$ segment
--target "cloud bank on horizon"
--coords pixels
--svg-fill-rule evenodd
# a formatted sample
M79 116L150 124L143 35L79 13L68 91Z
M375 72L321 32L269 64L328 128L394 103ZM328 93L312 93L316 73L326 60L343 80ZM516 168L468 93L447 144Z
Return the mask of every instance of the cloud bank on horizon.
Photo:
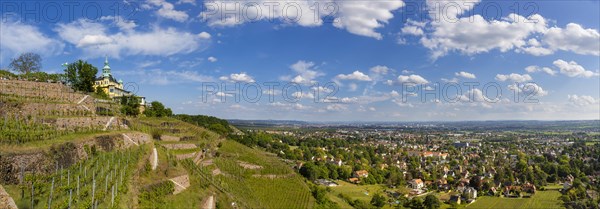
M286 0L225 1L173 0L143 0L138 1L61 2L45 1L4 1L0 3L0 68L6 68L11 58L25 52L39 53L44 59L44 72L62 72L60 64L83 58L98 66L107 54L115 76L139 86L139 93L152 100L160 100L180 113L208 114L226 118L255 119L292 119L326 121L351 120L386 121L415 120L600 119L600 63L599 2L558 2L537 1L527 2L463 0L379 0L375 1L335 0L302 1Z

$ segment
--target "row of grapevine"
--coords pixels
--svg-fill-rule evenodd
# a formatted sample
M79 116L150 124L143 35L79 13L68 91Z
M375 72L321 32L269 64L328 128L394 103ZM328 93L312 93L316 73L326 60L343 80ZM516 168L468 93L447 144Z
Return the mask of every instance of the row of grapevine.
M67 168L56 168L52 174L27 174L24 181L20 186L22 195L20 199L21 207L36 208L117 208L120 202L124 197L128 190L127 186L136 170L138 162L147 151L147 146L141 146L120 151L100 152L96 155L72 165Z
M55 139L55 138L69 134L78 133L91 133L100 131L103 127L101 126L75 127L68 129L59 129L44 122L43 119L37 119L29 117L11 116L6 115L0 119L0 144L21 144L29 142L46 140Z

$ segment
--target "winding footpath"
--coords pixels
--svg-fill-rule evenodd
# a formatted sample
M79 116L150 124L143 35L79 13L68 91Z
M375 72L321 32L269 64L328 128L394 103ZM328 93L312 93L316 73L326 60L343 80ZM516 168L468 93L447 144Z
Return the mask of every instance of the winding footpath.
M104 131L106 131L108 128L112 123L115 119L115 117L111 117L110 119L106 124L103 130Z
M151 158L151 160L152 170L156 170L158 163L158 158L157 149L155 148L153 148L153 152Z
M1 185L0 186L0 208L5 209L3 208L12 209L17 209L17 207L14 201Z
M208 198L202 206L201 208L204 209L214 209L215 207L214 196L210 195L212 196L209 196Z

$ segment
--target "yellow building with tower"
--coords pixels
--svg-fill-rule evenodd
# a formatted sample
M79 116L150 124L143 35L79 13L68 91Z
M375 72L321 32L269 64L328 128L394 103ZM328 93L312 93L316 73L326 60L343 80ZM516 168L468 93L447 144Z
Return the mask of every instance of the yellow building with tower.
M100 89L106 93L110 98L116 101L120 101L120 97L129 96L133 95L131 92L124 89L122 80L117 80L111 73L111 69L108 62L107 56L105 59L104 66L102 69L102 73L100 77L96 78L94 85L94 89ZM146 104L145 97L136 96L140 102L140 112L144 111Z

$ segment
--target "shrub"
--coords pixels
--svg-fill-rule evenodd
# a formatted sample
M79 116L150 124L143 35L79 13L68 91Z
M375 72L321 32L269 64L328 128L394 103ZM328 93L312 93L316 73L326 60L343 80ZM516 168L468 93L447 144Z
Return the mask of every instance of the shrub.
M163 131L159 129L153 129L151 132L152 138L156 140L161 140L161 136L163 135Z

